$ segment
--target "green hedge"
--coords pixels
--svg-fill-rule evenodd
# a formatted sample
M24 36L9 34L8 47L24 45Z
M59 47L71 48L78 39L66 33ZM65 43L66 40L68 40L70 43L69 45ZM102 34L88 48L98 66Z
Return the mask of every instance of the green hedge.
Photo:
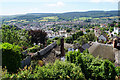
M85 78L82 72L80 67L75 65L75 64L67 62L57 61L53 64L47 64L47 65L42 67L40 66L36 66L35 70L34 70L30 67L27 68L29 69L24 68L24 70L19 71L18 74L9 74L5 72L2 73L6 74L2 77L5 79L8 78L8 79L12 78L10 79L19 79L17 78L21 79L19 78L24 79L29 79L27 80L31 79L44 80L49 79L47 80L52 79L58 80L56 79L68 80L66 79L71 80L85 80Z
M9 73L10 72L16 72L19 67L20 69L21 63L20 61L22 60L22 54L20 52L20 47L15 45L13 45L9 43L3 43L2 46L2 66L4 69L5 65Z
M75 51L73 52L71 51L67 53L66 56L66 60L72 62L70 63L75 63L75 64L80 66L82 70L82 71L84 74L86 78L86 79L90 79L88 78L95 80L107 80L105 79L110 80L114 80L117 74L115 67L112 62L111 62L108 60L103 60L99 58L95 58L95 57L88 53L88 51L83 53L78 52L80 51Z

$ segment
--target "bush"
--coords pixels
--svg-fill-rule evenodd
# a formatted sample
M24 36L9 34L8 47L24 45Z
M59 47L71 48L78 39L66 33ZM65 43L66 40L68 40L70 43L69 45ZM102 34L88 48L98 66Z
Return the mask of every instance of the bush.
M19 78L24 79L31 79L29 78L38 79L55 79L55 80L59 79L63 79L67 80L65 79L74 80L85 80L85 78L82 72L80 67L75 65L75 64L67 62L57 61L53 64L47 64L47 65L42 67L37 65L35 68L35 70L34 70L30 67L29 66L27 70L26 66L24 70L20 70L18 73L19 74L9 74L6 72L4 72L4 75L6 75L2 78L9 78L16 79L18 78L21 79Z
M2 25L2 36L1 36L3 44L5 42L7 42L12 44L16 44L20 46L26 46L24 47L28 46L26 47L31 46L29 39L31 37L28 35L28 31L27 31L24 29L21 30L21 29L16 26L12 25L13 26L6 25Z
M97 58L96 58L90 54L89 55L88 51L86 51L82 53L78 52L80 51L75 51L73 52L71 51L67 53L66 56L66 60L72 62L70 63L75 63L75 64L80 66L82 71L85 75L86 79L89 79L90 78L94 80L107 80L105 79L110 80L114 80L116 75L118 75L115 73L117 73L115 69L115 66L112 64L113 63L108 60L104 60Z
M41 30L30 30L28 33L30 37L31 35L31 39L30 40L32 44L34 43L38 43L36 44L40 43L45 44L46 39L47 40L46 36L47 38L47 33L45 31Z
M65 42L68 43L73 43L72 38L73 37L67 37L66 39L65 37Z
M50 64L43 67L37 67L34 73L35 74L34 78L37 78L41 79L39 78L44 79L48 79L46 78L50 79L48 78L61 79L78 79L76 80L80 79L78 80L84 80L85 78L81 71L81 67L80 69L77 65L76 67L75 64L68 63L68 62L57 61L52 65Z
M30 52L34 53L38 51L39 49L40 51L40 46L36 45L32 47L27 49L28 52Z
M120 67L116 67L117 76L119 77L120 75Z
M60 46L61 42L60 43L60 39L57 40L57 45Z
M59 38L60 37L57 37L53 38L53 40L58 40Z
M47 45L48 45L52 43L52 40L47 40Z
M19 67L20 69L21 63L20 61L22 60L22 54L20 52L20 47L18 46L7 43L3 43L2 46L2 66L4 69L5 65L9 73L10 72L16 72Z

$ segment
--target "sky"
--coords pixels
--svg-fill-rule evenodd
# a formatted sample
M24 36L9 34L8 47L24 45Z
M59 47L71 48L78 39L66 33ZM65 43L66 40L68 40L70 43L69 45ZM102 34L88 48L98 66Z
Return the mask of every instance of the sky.
M75 12L73 11L78 12L88 11L95 10L102 10L107 11L114 10L118 10L118 1L120 0L1 0L0 3L0 15L15 15L20 14L35 13L58 13L71 12Z

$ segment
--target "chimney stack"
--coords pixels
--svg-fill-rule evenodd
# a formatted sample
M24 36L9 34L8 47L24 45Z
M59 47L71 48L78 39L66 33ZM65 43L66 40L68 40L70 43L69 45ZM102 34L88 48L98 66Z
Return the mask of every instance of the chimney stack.
M61 40L61 56L65 56L64 49L64 38L61 38L60 42Z
M116 37L113 41L113 48L117 48L117 39Z

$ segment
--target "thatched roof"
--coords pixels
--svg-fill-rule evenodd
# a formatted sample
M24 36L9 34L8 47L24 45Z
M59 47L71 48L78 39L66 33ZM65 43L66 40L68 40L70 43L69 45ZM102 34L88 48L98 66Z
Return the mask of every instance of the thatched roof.
M103 58L104 59L108 59L112 61L116 60L114 59L115 57L114 50L113 52L113 47L111 45L98 43L96 42L94 42L92 46L88 49L91 54L96 57L98 56Z

